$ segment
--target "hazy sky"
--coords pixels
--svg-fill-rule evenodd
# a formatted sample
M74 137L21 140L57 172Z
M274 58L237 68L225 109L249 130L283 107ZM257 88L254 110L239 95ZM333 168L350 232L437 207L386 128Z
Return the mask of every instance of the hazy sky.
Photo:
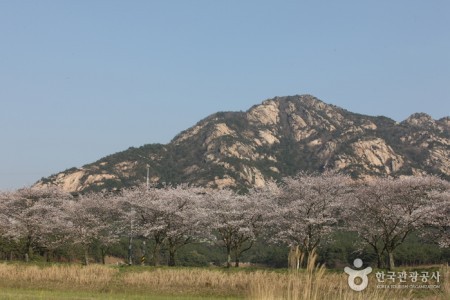
M351 111L373 115L385 115L399 121L414 112L427 112L436 119L450 114L450 0L306 1L219 0L139 1L60 0L48 1L0 0L0 189L12 189L33 183L40 178L74 166L80 166L129 147L152 143L167 143L177 134L213 112L228 110L246 110L251 106L271 97L307 93Z

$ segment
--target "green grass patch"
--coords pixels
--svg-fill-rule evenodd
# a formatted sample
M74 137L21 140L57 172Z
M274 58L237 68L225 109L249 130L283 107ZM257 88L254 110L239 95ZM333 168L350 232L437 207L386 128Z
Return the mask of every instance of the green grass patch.
M68 290L63 291L57 290L27 289L4 288L0 288L0 300L40 300L38 299L47 300L57 300L62 299L81 300L100 299L117 300L121 299L134 300L143 300L147 299L154 300L198 300L213 299L211 296L190 296L156 295L148 293L134 293L129 291L125 292L108 292L110 293L100 292L74 291ZM214 299L228 300L238 299L240 298L222 297L215 297Z

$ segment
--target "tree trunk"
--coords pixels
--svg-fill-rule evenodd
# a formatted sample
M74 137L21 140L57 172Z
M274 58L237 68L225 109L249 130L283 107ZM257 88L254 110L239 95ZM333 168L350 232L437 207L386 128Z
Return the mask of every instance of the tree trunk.
M240 259L240 253L239 249L240 251L239 247L236 247L234 252L235 260L235 267L239 267Z
M231 266L231 260L232 262L231 253L231 247L229 246L227 246L227 268L230 268Z
M133 262L132 261L132 241L133 239L131 235L130 235L129 239L128 248L128 265L130 265L131 266Z
M383 268L383 266L382 257L380 253L377 253L377 268L379 269Z
M87 246L84 250L84 264L87 266L89 263L88 250Z
M299 246L298 245L296 246L291 246L288 257L288 266L291 270L295 270L297 271L300 269L302 260L302 253L300 250Z
M379 247L378 247L376 242L369 242L369 244L373 249L377 256L377 268L382 269L380 268L384 268L385 262L384 264L383 256L384 248L380 251Z
M235 267L239 267L240 259L239 261L239 256L236 256L235 259Z
M388 264L389 270L391 270L391 272L394 268L395 267L394 254L392 251L388 251L388 262L389 266Z
M160 246L162 246L158 243L156 243L153 250L153 265L155 266L159 266L160 264Z
M32 256L33 250L31 246L31 243L29 242L27 242L25 257L25 262L29 262L29 261Z
M106 253L106 249L102 248L101 251L101 260L103 265L107 264L105 262Z
M175 258L176 254L176 250L172 248L170 249L169 250L169 257L168 266L174 266L176 265Z

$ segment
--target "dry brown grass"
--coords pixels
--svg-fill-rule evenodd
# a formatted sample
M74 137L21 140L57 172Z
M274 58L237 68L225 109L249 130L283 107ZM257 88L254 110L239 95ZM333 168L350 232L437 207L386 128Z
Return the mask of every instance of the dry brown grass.
M74 288L93 289L100 290L109 285L118 272L118 270L97 265L84 266L74 265L64 265L40 267L35 265L11 264L0 264L0 281L2 286L16 287L65 288L76 287Z
M191 295L213 295L218 296L222 295L231 296L244 296L249 284L252 280L253 274L244 272L225 273L217 270L197 269L155 269L157 270L134 273L128 273L123 275L123 283L130 287L141 290L149 289L163 293L190 294Z
M280 273L272 271L244 271L191 268L191 269L121 268L115 268L96 265L87 266L67 265L41 267L21 264L0 264L0 287L24 289L35 288L47 290L71 290L90 291L102 293L112 293L120 291L132 294L177 295L205 296L209 298L220 297L234 297L254 299L343 299L414 299L418 298L435 299L448 299L450 293L449 268L444 266L441 270L441 289L433 291L395 290L376 289L377 283L373 276L368 288L362 292L354 292L347 286L347 275L342 272L333 273L315 264L315 255L308 263L306 270L294 271L287 273Z
M270 300L275 299L301 300L318 299L353 300L374 299L372 300L397 299L450 299L450 284L449 280L450 272L448 266L440 268L441 280L441 288L432 290L396 289L383 289L377 288L378 283L372 274L368 288L361 292L352 291L349 287L347 281L347 275L343 273L336 273L326 272L325 267L314 265L317 257L314 253L307 264L306 271L293 271L288 274L276 274L272 273L260 274L256 273L254 279L250 284L250 288L248 296L252 299Z
M316 265L317 255L313 253L309 258L307 263L307 267L305 271L299 271L295 270L288 274L265 274L254 282L250 287L249 298L254 299L268 300L277 299L284 299L295 300L306 299L310 300L323 299L340 299L344 300L351 299L407 299L409 295L405 295L404 293L373 289L360 292L354 292L348 287L346 274L338 273L326 273L325 267Z

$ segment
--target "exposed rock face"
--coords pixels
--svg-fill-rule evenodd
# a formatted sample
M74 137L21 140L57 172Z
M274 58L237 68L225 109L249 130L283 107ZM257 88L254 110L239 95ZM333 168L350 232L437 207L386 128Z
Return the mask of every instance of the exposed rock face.
M271 145L275 143L279 143L279 139L272 134L269 130L261 130L259 131L259 135L261 138L262 144L266 144Z
M53 183L60 186L63 190L68 191L78 191L82 189L83 185L81 180L85 174L85 171L80 170L75 172L66 174L64 173L59 173L56 177L52 183Z
M431 126L435 125L435 122L430 115L423 113L417 113L413 114L403 122L413 126L417 126L422 127L427 125L431 125Z
M450 179L450 118L446 117L439 120L433 120L429 115L422 113L413 114L400 124L385 117L374 117L356 114L323 102L310 95L279 97L265 101L244 112L228 112L218 113L206 118L177 136L168 145L148 145L114 154L81 168L68 170L37 182L35 186L58 185L70 192L90 190L109 189L145 182L146 164L150 164L150 180L155 183L175 183L184 182L220 188L231 187L241 189L253 186L263 186L268 179L293 175L300 171L322 171L326 169L335 169L357 177L417 175L431 173Z
M55 184L61 187L64 191L77 192L81 191L87 186L93 187L94 186L100 187L103 186L106 180L118 180L117 176L113 174L88 174L86 170L79 170L72 173L59 173L52 182L44 182L42 181L38 182L37 186L47 186Z
M257 123L265 125L276 125L279 121L279 116L278 101L268 100L261 105L255 107L250 110L247 115L248 120L252 123Z
M404 162L401 156L396 154L391 147L387 145L383 139L375 138L375 139L364 141L358 141L351 144L351 147L353 151L353 155L344 155L339 157L335 162L335 168L338 170L342 170L347 168L352 165L359 165L367 171L374 171L381 174L390 174L399 171Z
M212 133L206 138L205 143L207 145L211 144L212 141L218 138L228 135L234 137L236 137L237 136L235 132L229 128L228 128L226 124L222 123L221 123L214 125L214 129Z

